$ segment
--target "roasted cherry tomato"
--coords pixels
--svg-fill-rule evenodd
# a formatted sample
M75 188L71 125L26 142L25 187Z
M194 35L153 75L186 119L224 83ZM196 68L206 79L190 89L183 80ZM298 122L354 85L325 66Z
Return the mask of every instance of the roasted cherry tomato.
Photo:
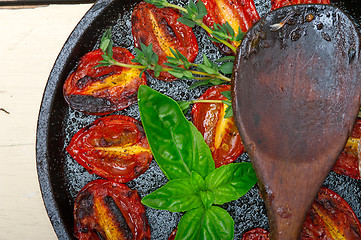
M89 114L104 115L115 111L124 109L137 101L137 92L140 85L146 85L146 79L145 74L139 77L141 70L132 68L126 68L118 66L106 66L93 68L102 60L103 51L98 49L88 53L82 57L76 70L70 74L65 82L63 90L65 99L72 108ZM135 57L126 49L118 47L113 47L113 58L120 62L128 64L135 64L130 61Z
M333 168L333 171L339 174L345 175L355 179L361 179L361 154L360 152L361 148L360 144L361 132L361 121L359 118L355 124L350 136L344 149Z
M216 167L228 164L232 162L245 151L233 117L228 118L224 118L227 105L222 103L195 103L192 109L192 119L195 126L202 134L207 144L210 148ZM226 100L226 98L220 93L231 90L229 85L217 85L219 86L214 86L206 90L204 94L198 99L203 100Z
M271 10L273 10L282 7L295 4L330 4L330 0L272 0L271 2L272 6Z
M246 233L243 234L242 240L269 240L269 233L268 231L261 228L257 228L246 232Z
M333 191L323 187L319 191L318 195L308 213L308 215L304 224L300 239L302 240L325 239L338 239L357 240L361 239L361 224L353 211L347 202Z
M235 32L236 36L239 32L239 27L242 32L246 32L256 22L260 19L258 12L256 10L253 0L243 0L239 1L229 0L202 0L202 1L206 7L208 13L203 19L204 24L213 29L213 24L218 24L222 25L228 22ZM230 55L236 55L233 51L226 46L222 44L215 43L225 54ZM231 42L233 46L238 47L239 42Z
M151 235L147 220L145 213L145 209L136 190L129 189L126 185L105 180L96 180L87 184L78 194L75 200L74 209L74 233L75 237L82 240L91 239L93 240L98 239L140 240L151 239Z
M97 120L90 125L82 129L74 135L69 145L66 149L76 161L89 171L107 179L123 183L131 180L139 176L147 170L152 159L151 151L142 126L139 121L127 116L117 115L111 115Z
M131 20L132 24L132 32L136 49L141 47L141 42L147 46L153 43L153 51L158 55L159 59L158 63L162 66L166 67L163 63L167 61L167 56L173 56L169 48L178 49L190 62L194 61L198 53L198 44L195 36L191 28L177 21L181 16L178 11L168 8L159 8L152 4L141 2L135 8L132 14ZM177 79L167 72L162 72L158 78L159 80L170 81ZM148 72L153 76L154 76L153 70Z
M168 238L168 240L175 240L176 235L177 231L177 228L174 230L173 231Z
M338 239L353 240L361 239L361 224L356 215L346 201L334 192L332 190L322 187L319 192L317 197L314 201L308 213L300 236L300 240L313 240L317 239L328 240L334 240ZM266 230L255 229L248 232L243 236L242 240L256 240L261 239L268 240L269 238Z

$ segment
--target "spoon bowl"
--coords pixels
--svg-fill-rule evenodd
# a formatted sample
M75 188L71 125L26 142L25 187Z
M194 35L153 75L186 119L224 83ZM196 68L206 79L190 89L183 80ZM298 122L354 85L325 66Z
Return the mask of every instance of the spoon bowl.
M352 21L339 9L330 5L304 4L306 5L294 5L278 9L265 16L249 30L241 44L237 53L232 81L232 93L234 117L245 147L257 174L262 196L265 202L270 223L270 238L283 240L298 239L306 214L323 182L340 154L351 131L359 110L360 100L360 67L359 52L360 42L358 33Z

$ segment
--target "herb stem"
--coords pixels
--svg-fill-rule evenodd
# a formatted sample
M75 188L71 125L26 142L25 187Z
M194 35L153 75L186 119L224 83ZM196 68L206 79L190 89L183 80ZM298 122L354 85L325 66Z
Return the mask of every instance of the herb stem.
M233 51L236 53L237 49L237 48L232 45L232 44L227 41L220 39L212 35L213 31L213 30L206 25L204 24L202 20L194 20L196 24L203 28L204 30L215 38L228 47Z
M168 7L177 9L185 13L187 13L187 9L184 8L180 6L174 4L168 3L166 6Z
M204 78L193 77L196 78L194 79L201 80L206 79L210 77L219 79L230 82L231 80L231 79L223 75L219 74L206 74L208 73L193 70L189 70L192 74L208 76ZM110 60L110 63L113 65L119 66L127 68L146 69L147 67L142 65L128 64L122 63L115 60ZM166 72L168 72L172 70L172 68L162 68L161 71ZM192 64L195 65L197 64Z
M119 62L115 60L110 60L110 63L113 65L119 66L127 68L145 69L146 67L141 65L131 64L127 64Z
M191 70L189 71L193 74L194 74L207 76L220 79L225 81L230 82L231 80L231 79L221 74L210 74L203 72Z
M191 100L190 102L191 104L198 103L218 103L216 104L222 103L223 105L223 101L221 100Z

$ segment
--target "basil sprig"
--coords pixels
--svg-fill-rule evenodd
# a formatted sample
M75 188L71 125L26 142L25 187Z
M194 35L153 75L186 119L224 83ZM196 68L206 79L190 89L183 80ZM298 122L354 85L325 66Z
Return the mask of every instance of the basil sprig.
M138 92L140 116L154 157L163 172L170 179L164 186L143 198L142 203L152 208L177 212L186 212L181 219L177 231L176 239L188 240L217 239L233 239L234 233L234 221L227 211L217 206L237 199L242 196L253 187L257 180L253 169L250 163L232 163L216 169L211 153L201 134L192 123L185 118L178 104L172 99L146 86L141 85Z

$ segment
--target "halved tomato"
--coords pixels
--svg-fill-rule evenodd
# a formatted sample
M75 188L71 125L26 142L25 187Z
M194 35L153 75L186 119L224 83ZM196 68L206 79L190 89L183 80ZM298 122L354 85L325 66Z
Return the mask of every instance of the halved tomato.
M261 228L257 228L250 230L243 234L242 240L269 240L269 233L268 231Z
M210 148L216 167L228 164L232 162L240 156L244 151L244 147L243 145L233 117L228 118L224 118L227 105L223 103L194 103L192 110L192 120L197 129L201 132L207 144ZM223 92L230 91L230 85L219 85L208 88L205 92L199 99L202 100L227 100L227 98L221 94Z
M282 7L295 4L330 4L330 0L272 0L271 2L272 6L271 10L273 10Z
M147 170L153 157L145 135L144 130L139 121L127 116L119 115L111 115L97 120L90 125L80 130L73 137L69 145L66 149L74 159L91 173L94 173L104 178L123 183L131 180L139 176Z
M361 224L353 211L347 202L337 194L331 190L324 187L322 187L319 192L317 197L314 201L312 206L309 211L302 230L300 238L301 240L326 239L341 239L354 240L361 239Z
M239 27L242 32L247 32L250 27L261 18L256 10L253 0L243 0L239 1L229 0L201 0L204 4L207 10L207 15L203 19L204 24L213 29L213 24L217 24L224 25L227 21L235 32L236 36L239 32ZM225 54L230 55L236 55L233 51L223 44L215 43ZM231 42L232 46L238 47L241 42Z
M322 187L308 212L300 237L300 240L313 240L317 239L328 240L334 240L338 239L353 240L361 239L361 224L357 217L347 202L333 191L324 187ZM242 240L258 240L260 239L269 240L268 231L258 228L245 233Z
M361 179L361 154L360 150L361 126L361 119L358 119L355 124L350 136L345 147L343 151L340 155L333 168L333 171L339 174L348 176L355 179Z
M194 61L198 53L198 44L192 28L189 27L177 21L181 16L178 11L171 8L159 8L152 4L141 2L135 8L132 14L131 20L132 24L132 32L136 49L141 47L141 42L147 46L153 43L153 51L158 55L159 59L158 63L163 67L167 67L163 64L167 61L167 56L173 56L169 48L176 49L186 57L190 63ZM162 72L158 78L159 80L170 81L177 79L174 76L166 72ZM153 76L154 76L153 70L148 72Z
M83 187L76 197L74 207L74 233L75 237L82 240L89 239L93 240L97 239L144 240L151 239L151 235L147 219L145 213L145 209L136 190L129 189L126 185L104 180L95 180Z
M95 68L102 59L103 53L101 49L97 49L88 53L82 57L75 71L70 74L64 84L63 91L65 99L70 106L76 110L89 114L102 115L108 114L115 111L124 109L137 101L137 92L140 85L146 85L146 77L144 73L140 79L141 70L132 68L126 68L118 66L104 66ZM134 57L127 49L119 47L113 47L113 58L120 62L128 64L136 64L131 62Z

